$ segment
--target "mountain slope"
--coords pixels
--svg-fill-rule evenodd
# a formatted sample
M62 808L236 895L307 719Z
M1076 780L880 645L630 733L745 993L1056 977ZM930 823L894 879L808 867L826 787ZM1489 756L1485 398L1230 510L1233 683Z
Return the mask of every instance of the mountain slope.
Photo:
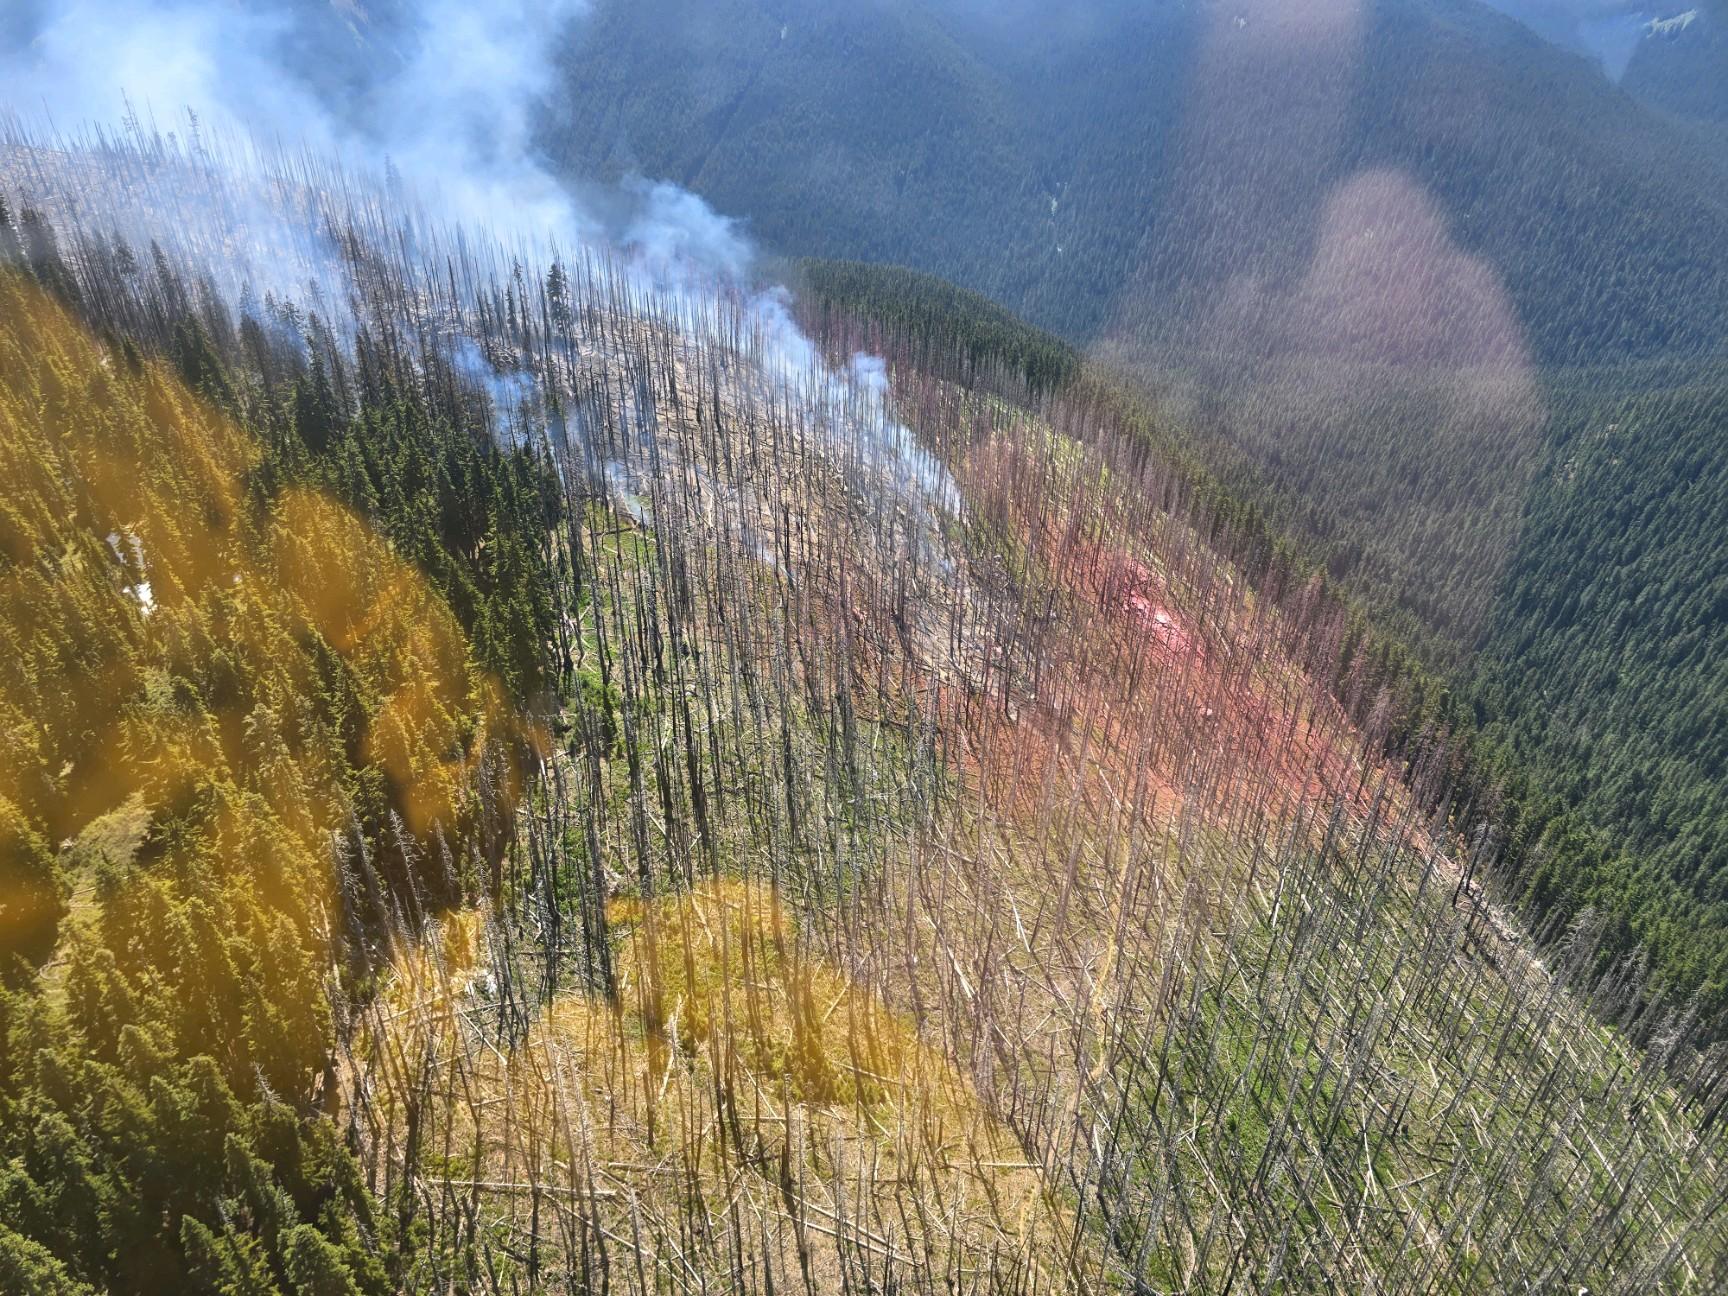
M1645 962L1645 991L1717 1019L1728 1002L1728 860L1723 857L1721 714L1728 691L1728 645L1711 631L1722 615L1725 451L1713 432L1728 416L1721 373L1683 366L1569 376L1544 388L1555 405L1549 446L1528 470L1528 500L1511 495L1517 541L1507 554L1472 668L1442 683L1392 646L1384 618L1365 628L1344 685L1361 724L1389 715L1384 699L1428 694L1397 723L1450 728L1469 748L1461 797L1494 835L1498 885L1538 926L1599 925L1604 959L1635 956ZM1174 429L1157 416L1158 406L1077 357L1059 367L1060 344L1026 325L1009 332L995 309L930 278L887 266L804 264L806 310L847 347L903 339L906 356L944 373L967 373L1028 399L1089 399L1128 423L1161 454L1181 451L1212 425ZM1288 545L1264 515L1230 498L1243 473L1211 476L1205 456L1189 454L1192 488L1218 502L1221 542L1256 562ZM1396 444L1358 450L1393 484L1408 462L1409 448ZM1304 410L1289 387L1265 403L1292 428ZM1327 565L1327 551L1297 544L1299 572ZM1474 457L1484 474L1506 471L1483 445ZM1430 565L1437 554L1431 540L1421 551Z
M1540 793L1576 805L1619 856L1609 863L1573 859L1553 840L1529 885L1550 895L1568 893L1570 911L1592 904L1609 916L1632 915L1636 936L1708 1003L1728 1002L1728 822L1722 789L1728 785L1728 649L1719 630L1728 614L1728 455L1721 438L1728 421L1728 373L1673 374L1667 386L1609 392L1562 412L1549 460L1533 485L1519 545L1475 673L1478 713L1540 772Z
M137 342L100 341L40 283L0 264L0 463L13 486L0 513L0 729L0 1146L0 1288L23 1291L271 1290L271 1274L290 1274L319 1290L385 1292L392 1233L333 1120L344 1011L339 989L387 944L392 903L449 904L485 872L482 826L508 794L514 719L497 684L471 665L467 636L441 590L320 481L338 455L310 457L291 419L268 450L218 402L216 350L183 315L181 365L145 355ZM493 544L502 545L511 487L482 468L470 498L494 511ZM456 446L397 428L398 444L435 472L461 456ZM453 543L440 564L451 577L473 576ZM362 456L349 453L331 477L363 479ZM395 479L394 521L432 511L408 508Z
M1362 5L1062 6L874 3L843 7L754 0L713 28L676 0L600 5L569 51L549 147L579 169L670 166L652 131L699 95L728 109L706 116L700 167L680 173L780 249L897 262L946 275L1062 333L1145 388L1158 427L1305 545L1375 618L1477 702L1481 723L1529 768L1489 797L1520 804L1538 862L1521 884L1567 915L1594 905L1624 921L1615 944L1657 943L1674 984L1721 1002L1724 978L1719 764L1697 724L1725 694L1710 625L1725 444L1715 391L1728 358L1728 150L1717 134L1647 104L1659 54L1707 49L1703 41L1639 48L1620 88L1594 62L1468 0L1386 0ZM688 33L673 76L641 79L662 30ZM1596 453L1605 427L1642 429L1628 454ZM950 137L933 172L920 150L938 122ZM1707 90L1719 82L1691 71L1672 83ZM1707 11L1679 37L1708 36ZM816 174L807 158L845 160Z
M1711 1292L1728 1267L1722 1139L1728 1080L1697 1024L1648 1001L1583 926L1544 960L1473 875L1488 835L1448 811L1455 751L1412 696L1376 696L1349 612L1273 551L1232 562L1216 505L1116 407L1046 381L1030 406L999 393L1063 355L981 303L907 275L882 294L920 294L872 361L837 308L823 338L797 334L781 294L679 280L595 247L574 264L513 261L396 209L402 192L306 167L228 178L154 142L148 150L41 150L15 173L32 198L0 290L0 444L18 459L0 563L8 722L70 740L5 748L0 773L40 830L24 845L72 886L48 962L9 968L0 1003L0 1281L29 1290L255 1292L860 1290L929 1284L968 1294L1254 1286L1411 1292L1517 1286ZM260 188L341 239L303 241L348 291L287 300L247 290L258 249L281 257L280 224L253 227ZM142 176L168 229L145 273L126 246L65 217L121 201ZM979 382L903 358L940 355L945 311ZM831 307L858 289L859 268L805 268Z
M1723 156L1629 103L1580 58L1549 47L1513 21L1461 0L1398 0L1321 10L1292 27L1272 4L1233 10L1082 5L1091 18L1014 43L1003 19L958 3L829 5L743 0L720 10L675 0L599 5L564 55L564 90L551 106L547 145L577 174L639 169L684 180L779 251L893 261L940 273L1078 341L1125 333L1138 340L1208 341L1199 305L1246 269L1276 284L1301 270L1336 186L1361 172L1396 168L1427 192L1462 251L1484 258L1505 283L1533 352L1544 361L1720 349L1725 330L1714 304L1728 298L1728 170Z
M741 0L717 17L684 0L598 4L562 56L562 90L548 105L543 144L572 174L665 173L687 180L779 252L901 263L983 293L1133 376L1229 485L1325 552L1331 571L1438 668L1463 664L1488 630L1554 412L1576 403L1568 385L1581 367L1609 365L1636 389L1626 364L1657 360L1715 364L1728 354L1728 141L1643 106L1611 85L1594 64L1471 0L1396 0L1330 5L1144 6L1098 2L1061 8L877 1L853 6Z
M1698 0L1697 4L1676 5L1651 17L1620 84L1627 92L1656 107L1677 115L1728 127L1728 7L1719 0Z

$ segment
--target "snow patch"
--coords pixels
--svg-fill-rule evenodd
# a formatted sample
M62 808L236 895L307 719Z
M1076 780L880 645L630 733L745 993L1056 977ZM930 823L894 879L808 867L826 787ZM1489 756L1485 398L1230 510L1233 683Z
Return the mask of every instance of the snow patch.
M1699 10L1692 9L1665 19L1653 19L1646 24L1645 30L1648 38L1663 37L1671 38L1684 31L1699 18Z

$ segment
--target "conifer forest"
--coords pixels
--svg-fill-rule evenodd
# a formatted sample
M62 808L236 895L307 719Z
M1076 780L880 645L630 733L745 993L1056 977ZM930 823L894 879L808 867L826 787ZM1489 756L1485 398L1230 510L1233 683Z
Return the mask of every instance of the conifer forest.
M1641 42L1611 81L1598 17L1461 0L1377 0L1363 21L1363 98L1430 53L1495 87L1514 54L1631 137L1692 142L1695 175L1567 171L1615 203L1681 214L1594 279L1543 239L1502 226L1446 242L1447 195L1518 165L1486 124L1439 99L1424 167L1478 165L1412 200L1384 119L1328 210L1366 215L1368 236L1321 230L1299 282L1277 267L1301 237L1247 238L1268 197L1145 145L1159 247L1128 271L1088 243L1063 268L1032 264L1016 166L1129 164L1130 32L1169 62L1239 59L1109 0L1025 13L953 0L580 3L270 0L253 13L153 0L127 26L112 0L38 0L1 24L0 163L0 1296L389 1296L393 1293L1728 1293L1727 356L1712 231L1728 218L1728 140L1706 94L1726 14L1615 10ZM1306 43L1322 0L1250 0L1238 17L1330 102L1332 55ZM1207 117L1219 137L1303 156L1313 124L1236 107ZM68 116L110 68L155 90ZM1208 280L1232 237L1254 271ZM1054 87L1082 63L1096 74L1059 110ZM1089 221L1122 192L1095 166ZM963 207L978 227L919 228Z

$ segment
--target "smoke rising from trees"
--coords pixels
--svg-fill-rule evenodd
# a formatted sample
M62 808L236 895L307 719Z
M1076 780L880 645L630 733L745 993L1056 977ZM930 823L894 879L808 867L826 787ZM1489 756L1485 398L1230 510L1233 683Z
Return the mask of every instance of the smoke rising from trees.
M122 0L78 0L26 12L0 33L0 79L9 86L13 164L39 181L24 197L70 217L69 195L92 178L102 190L98 222L136 247L179 245L192 261L216 266L230 302L267 293L317 309L352 292L355 250L335 232L379 221L355 218L355 208L385 204L417 253L447 230L481 231L499 257L541 265L589 247L620 253L641 292L687 322L710 317L698 304L720 290L755 294L748 311L764 339L763 370L775 381L796 387L837 433L865 438L865 461L889 469L889 479L951 504L953 488L887 409L882 383L854 381L867 367L830 372L777 295L752 286L754 249L739 225L674 183L634 175L613 186L571 186L545 167L535 136L541 103L554 87L553 53L586 11L586 0L517 0L477 7L457 0L388 0L383 5L311 5L279 0L245 8L200 0L156 0L142 16ZM49 130L101 142L117 127L161 162L149 178L42 173L43 160L21 161L26 142ZM491 393L501 422L512 417L528 377L507 371L480 376L474 344L459 338L446 358Z

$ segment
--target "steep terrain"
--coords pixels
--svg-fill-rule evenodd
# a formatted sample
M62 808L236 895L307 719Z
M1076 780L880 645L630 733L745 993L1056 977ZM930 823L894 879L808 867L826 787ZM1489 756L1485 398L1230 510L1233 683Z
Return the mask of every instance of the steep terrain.
M1701 383L1726 359L1728 146L1628 97L1582 57L1549 44L1512 19L1461 0L1403 0L1302 8L1081 5L1051 16L1037 6L736 4L722 11L659 0L648 5L601 5L575 30L543 142L574 173L673 175L741 218L776 251L914 266L985 294L1135 379L1211 470L1309 544L1380 620L1442 669L1464 664L1505 610L1502 578L1517 548L1530 488L1583 402L1635 402L1672 384L1670 365L1697 364Z
M1692 1003L1706 1019L1718 1022L1728 989L1728 913L1722 908L1721 765L1714 741L1728 645L1714 632L1723 577L1720 423L1725 413L1716 371L1681 365L1563 375L1545 387L1554 406L1546 448L1533 466L1509 566L1486 613L1480 649L1468 673L1438 678L1391 635L1384 612L1353 622L1347 690L1357 722L1370 728L1380 689L1408 700L1405 723L1450 731L1471 750L1461 769L1462 800L1494 830L1500 894L1524 909L1533 925L1555 929L1578 920L1601 925L1605 951L1649 959L1649 992ZM1212 533L1253 568L1273 553L1319 582L1337 558L1281 535L1243 491L1241 467L1227 462L1216 477L1193 443L1217 415L1189 407L1185 422L1046 334L1002 320L999 308L912 272L848 263L804 263L800 277L810 319L914 363L990 385L1008 368L1036 393L1092 406L1094 419L1113 419L1174 464L1218 517ZM1362 446L1364 462L1391 479L1412 466L1396 445ZM1505 469L1479 447L1484 477Z
M1555 411L1610 388L1621 398L1667 382L1643 361L1718 366L1728 359L1728 141L1638 103L1587 60L1468 0L1398 0L1318 6L1039 6L887 3L838 6L741 0L722 9L657 0L645 5L600 4L574 31L545 120L543 147L573 175L663 174L695 188L780 253L894 263L938 274L1056 332L1146 386L1212 469L1322 551L1331 571L1436 666L1458 666L1487 634Z
M129 343L103 342L11 263L0 269L0 454L11 486L0 522L0 714L6 749L0 765L0 1030L1 1288L9 1292L255 1290L274 1273L304 1292L383 1288L386 1231L337 1124L337 1058L348 1032L337 980L365 975L388 931L386 889L441 905L476 887L487 869L487 824L510 812L514 713L494 680L473 666L464 632L436 585L331 493L299 440L266 449L217 403L232 391L195 390L185 373ZM180 361L207 382L226 372L199 333ZM475 499L505 505L511 485L493 476ZM440 462L427 439L408 437L425 464ZM446 833L446 855L429 857L425 844Z
M1583 5L1564 0L1494 0L1493 6L1514 17L1547 40L1598 62L1606 76L1635 99L1678 117L1713 124L1728 122L1728 17L1718 0L1656 4Z
M19 145L4 174L21 190L0 321L0 445L20 460L5 519L8 744L4 786L37 921L0 998L0 1277L26 1290L306 1293L407 1290L1225 1290L1719 1289L1728 1269L1722 1053L1580 923L1542 960L1481 883L1493 843L1453 802L1456 752L1414 696L1368 688L1349 611L1275 552L1238 564L1215 501L1114 407L1048 380L1063 353L971 300L947 299L974 341L944 349L935 307L894 329L833 307L815 338L798 331L785 299L590 247L568 261L524 262L428 219L400 192L293 158L226 175L160 141L97 152ZM147 264L108 229L142 191L158 224Z
M1125 335L1135 341L1246 344L1255 338L1215 332L1203 310L1220 290L1246 275L1275 290L1299 275L1326 231L1328 207L1354 176L1394 170L1422 194L1462 253L1485 260L1508 292L1516 324L1537 359L1577 361L1674 351L1721 353L1728 156L1630 103L1581 58L1547 46L1517 23L1463 0L1403 0L1307 7L1294 19L1277 6L1065 6L1058 17L1028 6L732 0L722 7L659 1L602 5L573 35L545 143L578 176L636 171L674 178L749 221L761 240L781 252L898 262L941 274L1077 341Z
M1576 806L1580 813L1548 824L1531 888L1630 921L1635 937L1711 1006L1728 998L1728 835L1723 793L1728 770L1721 736L1728 721L1728 647L1720 633L1728 597L1728 463L1721 432L1728 424L1728 374L1678 371L1662 386L1579 395L1556 416L1559 427L1527 503L1522 536L1475 672L1476 712L1537 774L1521 789L1526 802ZM1574 834L1580 824L1598 829L1593 841Z
M1623 66L1605 69L1578 24L1628 18L1564 4L1510 6L1520 20L1464 0L1233 6L1028 5L735 3L722 11L661 0L645 5L599 4L572 37L544 145L575 172L671 174L709 196L776 249L931 270L1058 332L1086 358L1087 380L1134 385L1146 428L1263 515L1455 693L1449 724L1483 734L1478 800L1502 818L1515 894L1558 922L1604 914L1613 949L1647 948L1663 990L1717 1015L1728 1002L1728 912L1722 908L1722 770L1707 734L1725 690L1717 612L1723 372L1728 372L1728 146L1710 118L1717 11L1706 3L1686 25L1651 30L1634 21ZM910 280L827 270L839 293L878 318L909 320L943 292ZM1077 360L1051 353L1049 374L1070 383Z
M1652 15L1640 31L1640 39L1621 84L1627 92L1656 107L1681 117L1706 122L1719 128L1728 127L1728 9L1717 0L1702 0L1697 4L1679 5Z

